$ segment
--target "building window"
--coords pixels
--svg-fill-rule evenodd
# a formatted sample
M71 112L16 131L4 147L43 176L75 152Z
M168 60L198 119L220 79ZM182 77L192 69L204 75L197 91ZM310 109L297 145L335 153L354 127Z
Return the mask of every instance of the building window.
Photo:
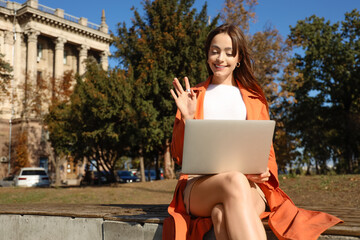
M42 144L47 142L49 139L49 131L48 131L43 128L42 127L41 134L41 138L40 143L42 143Z
M37 62L41 61L39 60L42 59L43 55L43 47L41 43L38 43L37 46Z
M43 167L47 173L48 171L48 158L46 157L40 157L39 162L39 167Z
M64 50L64 53L63 64L67 64L68 51Z

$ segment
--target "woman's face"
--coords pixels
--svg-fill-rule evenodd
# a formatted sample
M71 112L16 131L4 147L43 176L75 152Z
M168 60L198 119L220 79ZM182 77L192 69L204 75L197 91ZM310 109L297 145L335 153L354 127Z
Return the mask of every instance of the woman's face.
M236 67L238 60L238 53L233 57L232 41L229 35L225 33L220 33L215 36L212 40L209 48L208 57L207 61L214 75L213 78L214 83L234 84L233 77L233 72Z

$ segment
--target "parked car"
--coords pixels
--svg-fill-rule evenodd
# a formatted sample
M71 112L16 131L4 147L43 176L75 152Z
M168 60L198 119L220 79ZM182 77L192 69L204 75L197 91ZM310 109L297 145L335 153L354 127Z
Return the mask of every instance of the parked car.
M146 181L151 181L156 180L156 170L152 169L150 170L145 170L145 175ZM163 170L161 169L159 169L160 173L160 178L161 180L164 179Z
M44 168L28 167L30 168L23 168L20 170L20 174L15 178L15 186L28 187L49 187L50 185L50 181L48 176Z
M109 182L106 176L107 176L108 173L105 171L87 171L84 176L82 180L80 181L80 185L100 185L109 183Z
M100 171L102 172L96 171L94 171L94 184L103 184L108 183L108 179L106 177L107 174L106 171Z
M0 181L0 187L7 187L14 186L15 184L14 180L14 176L12 175L7 177L6 177L1 180Z
M141 181L140 180L137 176L132 173L132 171L119 170L118 172L117 170L117 174L119 178L119 182L122 183L137 182Z

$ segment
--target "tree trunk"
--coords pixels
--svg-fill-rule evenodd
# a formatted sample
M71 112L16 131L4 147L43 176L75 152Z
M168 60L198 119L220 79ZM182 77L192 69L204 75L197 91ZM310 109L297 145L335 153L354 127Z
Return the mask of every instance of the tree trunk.
M55 159L56 159L55 172L55 186L58 187L61 185L60 170L60 163L59 165L60 160L58 159L57 158L58 158L56 155Z
M159 155L155 157L155 168L156 180L160 180L160 176L159 163L159 157L160 159Z
M61 186L61 181L60 168L61 166L64 162L64 158L65 157L61 158L57 155L55 154L54 158L55 160L55 185L56 187Z
M145 173L144 161L144 157L142 156L139 157L140 163L140 168L141 180L142 182L146 182Z
M311 165L309 162L307 165L306 175L308 175L306 176L311 175L310 170Z
M170 145L168 140L167 139L166 144L164 156L164 177L167 179L173 179L175 178L174 167L174 162L171 158L170 153Z

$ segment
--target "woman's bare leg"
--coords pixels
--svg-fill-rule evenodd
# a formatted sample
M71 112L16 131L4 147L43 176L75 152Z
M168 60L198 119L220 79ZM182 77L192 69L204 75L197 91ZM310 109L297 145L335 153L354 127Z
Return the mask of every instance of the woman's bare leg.
M222 204L216 204L212 210L211 215L214 231L216 238L216 239L227 240L229 239L226 227L225 213L224 208Z
M224 212L224 221L229 239L266 239L265 231L259 216L259 214L265 210L265 203L257 192L255 195L254 191L258 191L254 188L251 188L247 178L242 174L238 172L228 172L204 177L198 180L194 185L190 195L190 211L193 215L206 217L211 216L215 206L222 204ZM222 229L220 226L218 229Z

